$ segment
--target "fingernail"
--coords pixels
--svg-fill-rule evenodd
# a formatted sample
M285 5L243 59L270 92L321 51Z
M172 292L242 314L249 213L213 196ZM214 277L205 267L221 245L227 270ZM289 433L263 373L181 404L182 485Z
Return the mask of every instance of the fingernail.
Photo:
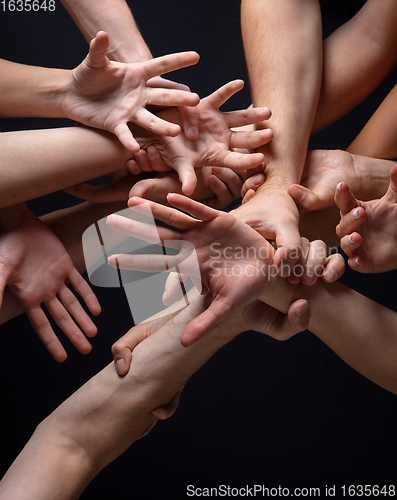
M337 273L332 269L327 269L323 274L323 280L324 278L328 281L335 281L335 280L337 277Z
M126 365L125 360L123 358L119 358L116 362L116 369L117 373L124 373Z
M358 208L354 210L352 215L353 219L357 220L358 218L359 220Z
M286 277L290 275L293 266L292 262L288 260L283 260L285 261L282 261L279 267L279 275L283 277Z
M336 190L339 194L341 192L342 188L342 182L341 182L336 186Z
M263 174L256 174L256 175L252 177L252 184L255 185L259 185L263 183L264 178Z
M358 256L355 260L356 265L360 266L361 264L360 258Z
M148 148L147 153L149 157L153 158L157 156L157 150L152 148Z
M301 189L297 188L294 191L294 199L299 202L303 200L305 196L305 194Z
M352 237L352 234L350 234L348 239L351 244L354 244Z
M192 126L194 127L189 127L187 131L189 136L192 137L197 137L198 133L198 131L197 127L196 127Z

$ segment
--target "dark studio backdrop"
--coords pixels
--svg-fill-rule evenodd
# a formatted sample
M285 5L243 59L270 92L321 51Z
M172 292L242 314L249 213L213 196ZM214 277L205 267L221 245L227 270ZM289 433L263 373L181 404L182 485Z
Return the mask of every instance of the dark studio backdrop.
M397 399L350 368L309 331L282 343L254 332L240 336L211 359L190 381L183 392L178 412L168 421L158 423L149 435L135 444L96 478L81 497L86 500L102 498L173 499L186 498L186 486L213 487L223 484L235 487L258 484L274 487L305 487L358 484L395 484L397 439L395 429ZM5 472L41 420L73 392L111 360L110 346L133 325L124 290L95 288L104 312L95 320L100 331L93 342L93 351L87 356L80 355L60 333L69 355L64 364L54 362L36 336L27 319L22 316L1 327L1 473ZM137 0L129 2L144 37L155 56L183 50L195 50L202 56L198 66L178 72L175 77L203 97L231 79L243 78L247 85L226 109L240 109L251 104L240 31L239 0ZM58 0L55 12L0 13L0 57L22 63L54 67L73 68L86 56L87 44ZM312 139L310 148L346 148L397 80L395 71L368 100L349 116ZM397 275L366 276L347 271L344 282L391 308L395 308L394 283ZM355 13L346 2L329 2L323 4L324 35L328 34ZM63 193L57 193L28 204L37 215L77 202ZM63 120L0 120L1 131L71 125Z

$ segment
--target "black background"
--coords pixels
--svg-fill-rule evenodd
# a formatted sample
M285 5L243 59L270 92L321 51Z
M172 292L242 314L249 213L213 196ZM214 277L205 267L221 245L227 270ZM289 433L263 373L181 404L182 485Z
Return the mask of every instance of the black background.
M179 409L170 420L157 424L149 436L139 441L95 479L82 496L85 500L103 498L175 499L186 498L186 486L209 487L224 484L235 487L258 484L274 487L306 487L351 484L394 484L397 442L395 430L397 399L350 368L308 331L282 344L253 331L240 336L215 356L188 384L183 392ZM123 290L94 288L104 310L96 320L99 330L92 353L87 356L78 354L67 340L63 340L69 355L68 361L60 365L53 361L35 335L27 319L21 316L1 327L1 472L5 472L41 420L89 378L111 360L110 345L131 327L132 319ZM239 0L138 0L129 2L145 39L154 56L182 50L196 50L202 58L196 67L178 72L174 77L204 97L232 78L243 78L247 87L232 99L230 108L238 109L251 104L240 32ZM86 56L87 44L60 3L56 2L56 12L0 13L0 57L22 63L54 67L73 68ZM368 100L350 115L311 140L311 148L346 148L396 81L395 71ZM394 290L395 272L379 276L365 276L347 271L345 282L391 308L395 308ZM355 13L353 8L334 6L335 2L323 2L324 36ZM35 213L40 214L75 203L74 199L61 192L28 203ZM1 131L70 125L66 120L0 120Z

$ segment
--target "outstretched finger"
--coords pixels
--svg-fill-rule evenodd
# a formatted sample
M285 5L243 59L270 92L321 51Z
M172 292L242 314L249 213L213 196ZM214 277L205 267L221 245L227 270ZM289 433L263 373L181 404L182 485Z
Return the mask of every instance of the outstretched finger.
M189 92L191 90L190 89L187 85L172 81L159 76L160 77L154 77L146 82L147 87L157 88L172 89L181 90Z
M247 170L258 167L262 165L264 161L264 155L261 153L252 153L248 154L240 153L232 151L228 151L225 156L222 162L222 166L230 168L237 170Z
M32 326L38 336L52 357L58 362L62 362L66 360L67 354L64 348L54 332L47 317L39 305L38 307L33 308L25 311Z
M229 82L221 87L203 100L210 104L213 107L218 109L221 106L231 97L236 93L241 90L244 86L244 80L235 80L230 82Z
M92 346L75 322L72 319L69 313L61 303L56 296L55 298L49 300L44 303L49 313L59 327L66 335L79 352L86 354L92 350Z
M173 137L177 136L181 131L180 126L162 119L150 112L145 108L141 108L135 115L130 117L130 120L145 129L151 131L156 134L161 135Z
M63 285L57 294L62 304L80 326L85 334L89 337L94 337L97 333L97 328L96 326L83 308L79 302L76 297L66 285Z
M148 104L162 106L196 106L200 101L199 96L195 93L178 90L168 89L151 89L147 91L148 100Z
M101 307L97 298L95 294L85 279L81 275L74 266L69 272L68 279L70 283L77 292L82 298L90 311L94 315L99 315L101 311Z
M230 143L230 148L240 148L249 150L258 148L268 143L273 137L273 133L271 129L264 129L251 132L232 132Z
M160 255L152 254L146 255L114 254L108 257L108 263L112 268L127 270L135 270L150 273L154 272L156 273L169 271L176 268L180 263L186 259L187 255ZM194 272L196 268L192 267L191 269L186 269L184 270Z
M226 118L226 122L229 128L236 127L241 127L245 125L250 125L255 124L261 122L270 118L272 113L268 107L260 107L256 108L250 107L244 110L227 112L222 115ZM265 130L271 130L269 129L262 129Z
M89 52L85 61L88 66L92 68L100 68L107 64L106 54L109 47L109 39L107 33L103 31L99 31L96 36L96 37L91 40L89 48Z
M166 228L160 227L150 223L141 222L137 220L133 220L117 214L112 214L107 217L107 226L116 231L120 232L129 236L138 238L148 243L156 244L160 245L162 240L167 239L172 239L176 237L176 233L173 231Z
M198 221L195 219L173 208L168 207L149 200L144 199L134 196L129 199L128 204L129 208L136 212L152 216L153 218L161 221L177 229L186 230L196 225ZM184 198L186 198L182 195L175 195ZM171 196L172 200L173 196Z
M145 80L176 70L196 64L199 60L199 54L193 51L188 51L186 52L181 52L158 57L142 63L144 70Z
M139 153L140 147L138 143L133 136L133 135L127 124L128 123L119 123L114 129L114 133L118 138L121 143L125 148L134 153Z
M174 193L170 193L167 197L168 202L175 207L188 213L197 219L203 221L208 221L212 220L219 215L220 212L216 210L204 205L185 196Z

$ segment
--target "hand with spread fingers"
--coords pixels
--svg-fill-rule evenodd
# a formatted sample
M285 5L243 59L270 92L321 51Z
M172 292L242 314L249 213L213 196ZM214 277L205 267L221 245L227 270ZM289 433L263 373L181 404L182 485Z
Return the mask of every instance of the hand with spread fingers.
M206 98L202 99L197 107L199 115L199 137L194 141L187 138L185 134L181 134L176 137L169 137L144 134L138 139L142 149L146 149L152 145L156 146L164 163L176 171L182 184L183 194L192 195L197 183L195 168L210 166L228 167L239 171L246 170L260 166L263 162L264 157L262 153L254 153L248 154L232 151L233 147L251 150L268 143L272 137L271 129L258 130L249 132L243 131L233 131L232 128L261 121L270 117L270 111L267 107L249 109L224 113L219 110L220 106L243 87L244 83L240 79L228 83ZM177 108L169 108L159 113L158 117L176 124L181 123L181 115ZM136 168L136 160L133 160L133 168ZM140 132L133 128L136 135Z
M28 317L35 331L55 360L62 363L68 355L53 330L42 308L42 303L56 323L63 331L72 343L81 353L85 354L91 351L91 345L85 335L92 337L96 335L98 329L66 284L67 280L81 296L92 314L98 315L101 309L97 299L90 287L75 268L69 255L60 241L45 223L32 214L24 205L2 209L1 218L0 255L0 305L6 285L10 288L11 292Z
M109 45L108 34L101 30L91 42L88 57L72 72L67 74L62 107L65 115L69 118L91 127L103 129L113 133L117 136L124 147L133 152L138 152L140 147L127 124L132 122L146 129L165 136L177 136L181 131L180 126L160 118L146 109L146 105L175 106L196 106L199 102L198 95L187 91L174 88L158 88L147 84L153 77L198 63L199 55L194 52L186 52L168 55L137 63L125 63L110 61L106 55Z
M181 341L185 346L191 345L213 326L257 299L266 283L268 269L272 262L274 251L270 244L251 228L228 213L218 211L178 194L170 194L167 199L170 204L192 215L191 217L177 210L138 198L130 198L128 205L138 212L148 213L149 208L154 218L174 227L178 232L167 228L151 226L144 223L127 219L114 214L108 217L107 224L111 228L149 242L179 249L178 255L112 255L109 259L109 264L124 269L138 269L142 271L172 271L174 267L181 272L201 281L214 297L211 304L206 311L189 323L182 334Z
M397 165L390 170L390 184L386 193L382 198L366 202L359 201L351 193L347 184L342 182L336 187L335 201L340 210L341 219L336 229L337 236L341 239L341 247L349 258L348 263L351 268L361 273L376 273L389 271L397 268L397 228L396 224L397 218Z

